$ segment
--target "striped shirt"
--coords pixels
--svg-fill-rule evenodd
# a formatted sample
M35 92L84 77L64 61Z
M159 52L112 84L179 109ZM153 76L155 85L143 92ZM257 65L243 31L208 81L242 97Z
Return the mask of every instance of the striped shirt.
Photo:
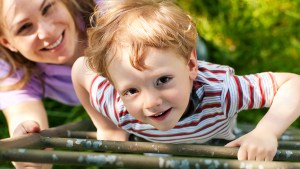
M223 66L206 62L198 61L198 73L197 77L194 81L188 111L179 121L174 128L167 131L161 131L148 124L142 123L129 114L126 110L120 97L108 80L100 76L95 78L91 86L90 93L92 106L99 112L118 126L130 133L150 141L165 143L203 143L213 139L223 139L230 140L234 139L233 128L237 113L243 110L266 107L270 106L277 89L272 73L268 72L242 76L236 76L233 69L227 66Z

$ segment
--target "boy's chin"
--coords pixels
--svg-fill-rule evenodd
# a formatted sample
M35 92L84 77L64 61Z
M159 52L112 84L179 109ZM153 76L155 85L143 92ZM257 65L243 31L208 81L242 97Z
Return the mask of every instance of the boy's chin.
M159 126L154 126L155 128L161 131L167 131L174 128L176 126L174 125L162 125L164 126L161 125Z

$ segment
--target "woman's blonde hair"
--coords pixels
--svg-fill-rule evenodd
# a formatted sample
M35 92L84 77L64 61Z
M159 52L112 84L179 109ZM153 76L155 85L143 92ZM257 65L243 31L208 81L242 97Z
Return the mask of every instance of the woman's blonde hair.
M27 59L19 53L13 52L0 44L0 59L6 61L10 66L10 70L8 74L4 77L0 77L0 81L4 80L14 74L18 70L23 70L23 76L21 80L16 83L12 85L6 86L0 86L0 91L7 90L12 90L21 88L26 85L37 68L36 63ZM57 0L62 2L66 6L73 18L76 24L77 28L79 32L79 37L82 42L86 42L86 30L90 25L89 19L95 7L95 3L94 0ZM5 26L3 22L5 19L1 19L0 26L0 36L3 35L3 29L5 29ZM0 9L2 9L3 4L3 0L0 0ZM2 18L3 12L0 11L0 18Z
M147 67L143 62L145 54L150 47L162 49L171 48L178 51L177 52L188 61L189 56L196 45L197 30L194 23L189 15L188 15L171 0L112 0L108 1L101 1L91 19L96 24L88 29L88 38L89 46L85 51L88 66L96 72L109 79L108 67L113 58L125 47L129 49L131 62L132 66L139 70L146 69Z

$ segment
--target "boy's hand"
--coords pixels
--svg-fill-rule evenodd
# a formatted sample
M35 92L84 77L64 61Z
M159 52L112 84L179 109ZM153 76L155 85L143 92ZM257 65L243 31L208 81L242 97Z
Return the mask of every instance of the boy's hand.
M238 160L247 160L266 161L272 161L276 153L278 144L277 137L274 135L270 133L257 131L254 128L254 130L227 144L224 146L231 147L240 147L238 153Z

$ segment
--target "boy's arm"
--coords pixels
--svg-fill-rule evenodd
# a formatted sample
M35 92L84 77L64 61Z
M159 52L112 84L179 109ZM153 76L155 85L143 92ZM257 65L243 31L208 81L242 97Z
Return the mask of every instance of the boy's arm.
M79 58L74 64L72 68L72 79L75 90L78 97L83 106L89 115L94 124L97 129L97 139L104 140L109 140L124 141L128 140L129 134L125 131L124 130L119 128L111 121L105 117L99 112L98 112L91 106L90 101L89 91L90 85L96 74L87 68L84 58Z
M238 154L238 160L264 160L269 161L273 159L275 155L277 148L278 144L277 140L283 133L298 117L300 113L300 77L297 75L289 73L274 73L275 80L278 86L278 90L268 111L264 117L260 121L257 125L256 128L247 134L227 144L226 146L240 146Z

